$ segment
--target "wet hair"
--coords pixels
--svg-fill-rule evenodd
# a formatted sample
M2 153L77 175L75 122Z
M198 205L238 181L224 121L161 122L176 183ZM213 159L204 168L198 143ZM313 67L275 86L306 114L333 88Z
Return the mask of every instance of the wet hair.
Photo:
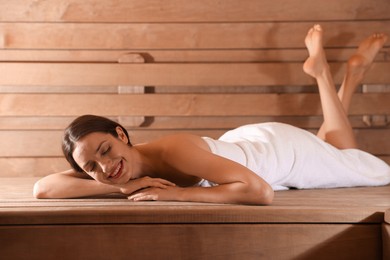
M122 129L129 141L128 145L132 146L128 133L124 127L118 123L114 121L104 117L93 115L84 115L77 118L65 129L63 138L62 143L62 150L64 155L66 159L74 170L78 172L83 172L83 170L76 162L73 157L74 147L75 149L75 143L82 138L91 133L99 132L102 133L107 133L117 138L118 136L116 129L119 125Z

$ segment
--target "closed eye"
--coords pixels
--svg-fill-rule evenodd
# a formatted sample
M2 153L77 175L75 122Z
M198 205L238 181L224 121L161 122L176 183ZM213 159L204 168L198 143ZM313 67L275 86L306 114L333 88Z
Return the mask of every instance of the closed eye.
M96 164L94 163L92 163L90 168L89 171L89 172L93 172L95 169Z
M111 149L111 147L110 145L107 149L102 152L102 155L104 155L108 153Z

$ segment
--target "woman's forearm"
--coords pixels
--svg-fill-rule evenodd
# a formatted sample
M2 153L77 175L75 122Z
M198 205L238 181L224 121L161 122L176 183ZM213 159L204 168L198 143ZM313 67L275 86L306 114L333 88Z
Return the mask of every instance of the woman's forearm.
M264 183L261 185L254 185L257 187L250 187L243 183L236 182L236 183L223 184L218 186L210 187L168 187L164 189L156 188L152 188L141 190L127 197L131 200L138 201L152 200L175 201L203 202L220 203L241 204L262 205L266 205L271 203L273 199L274 193L272 189L268 184Z
M48 198L73 198L107 194L120 192L119 188L111 185L103 184L91 179L79 178L72 175L67 173L57 173L49 175L41 179L34 184L33 194L35 198L43 199Z
M211 202L216 203L224 203L243 204L262 205L266 205L271 204L273 199L274 195L272 188L267 185L264 186L255 190L251 190L246 187L241 183L233 183L210 187L190 187L181 189L178 195L178 200L185 201Z

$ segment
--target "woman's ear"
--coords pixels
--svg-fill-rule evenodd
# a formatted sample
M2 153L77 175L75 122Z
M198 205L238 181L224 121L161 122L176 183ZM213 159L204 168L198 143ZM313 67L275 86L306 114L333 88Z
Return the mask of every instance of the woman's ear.
M122 141L127 144L129 143L129 140L127 136L122 128L123 127L117 126L116 129L117 135L118 133L118 138Z

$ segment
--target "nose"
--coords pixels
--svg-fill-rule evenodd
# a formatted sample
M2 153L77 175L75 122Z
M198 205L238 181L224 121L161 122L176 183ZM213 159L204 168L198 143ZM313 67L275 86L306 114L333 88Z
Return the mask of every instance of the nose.
M110 174L109 173L111 172L112 168L112 160L109 158L104 158L104 159L102 158L99 163L100 166L103 172L104 173Z

